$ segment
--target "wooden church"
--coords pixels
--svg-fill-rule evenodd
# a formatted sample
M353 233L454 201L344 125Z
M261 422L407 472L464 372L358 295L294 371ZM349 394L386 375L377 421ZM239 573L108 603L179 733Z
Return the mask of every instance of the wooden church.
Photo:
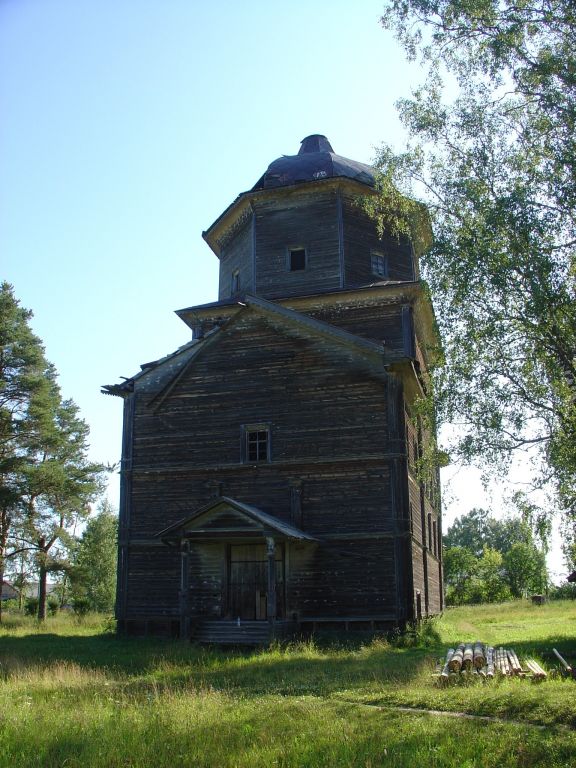
M191 341L122 383L102 389L124 399L117 607L118 630L133 634L172 634L202 642L263 643L271 638L314 629L387 629L443 610L439 487L437 471L424 481L415 467L427 440L410 407L427 386L427 367L438 345L431 304L419 276L418 257L430 243L430 228L422 225L412 241L379 234L358 201L374 192L374 171L368 166L335 154L324 135L306 137L297 155L277 158L251 190L240 194L203 235L220 262L219 301L176 311L192 332Z

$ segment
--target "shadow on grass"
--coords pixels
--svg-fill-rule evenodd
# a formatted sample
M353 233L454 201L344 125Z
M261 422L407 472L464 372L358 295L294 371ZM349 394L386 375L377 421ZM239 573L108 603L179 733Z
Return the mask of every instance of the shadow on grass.
M207 647L159 638L124 638L111 634L64 636L55 633L33 634L16 636L4 635L0 640L0 675L10 676L12 671L49 669L56 664L74 664L84 670L101 672L128 694L137 695L154 687L163 691L207 688L228 692L238 691L249 697L263 694L298 695L308 694L325 696L345 690L373 690L379 687L408 686L417 679L420 686L433 686L431 674L437 661L444 657L447 649L432 626L423 638L403 638L402 643L425 641L428 646L399 648L382 641L369 642L366 638L334 636L273 647L267 650ZM576 644L568 637L555 634L534 642L508 640L505 647L513 647L521 660L534 657L550 669L560 668L551 650L554 646L570 661L576 653Z
M421 672L422 667L430 664L429 649L416 648L398 649L383 643L359 646L354 649L337 644L317 646L310 642L285 646L277 646L267 650L243 649L224 650L213 647L203 647L171 640L127 639L109 635L66 637L48 633L14 637L3 637L0 641L0 672L4 658L4 674L10 675L10 667L17 671L47 669L56 664L74 664L88 671L97 671L121 680L123 691L135 693L152 685L175 689L195 687L227 691L238 690L247 696L274 693L285 695L305 694L324 695L346 688L359 688L380 683L395 681L406 683Z

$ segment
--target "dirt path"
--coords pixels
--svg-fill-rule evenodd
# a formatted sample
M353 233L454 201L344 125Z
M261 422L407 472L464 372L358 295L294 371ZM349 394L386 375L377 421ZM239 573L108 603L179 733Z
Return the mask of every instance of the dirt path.
M358 706L369 707L383 711L395 711L404 712L408 714L419 714L438 717L445 717L461 719L467 719L482 722L503 724L520 726L543 730L549 729L553 730L557 729L561 730L574 731L573 726L558 723L549 725L544 725L528 721L521 721L491 716L476 715L469 713L455 711L437 710L422 708L410 707L395 705L380 705L361 702L356 702L345 699L338 699L339 701Z

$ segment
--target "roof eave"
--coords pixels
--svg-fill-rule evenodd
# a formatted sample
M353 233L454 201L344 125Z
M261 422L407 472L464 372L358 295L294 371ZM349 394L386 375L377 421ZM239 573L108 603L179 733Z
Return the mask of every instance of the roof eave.
M237 197L207 229L202 232L202 236L214 253L220 258L222 250L222 244L223 234L233 228L254 202L272 195L290 194L297 190L301 190L321 185L326 186L340 186L345 185L355 189L360 194L374 194L373 186L359 180L346 176L334 176L326 178L300 182L292 184L255 190L250 190L240 193Z

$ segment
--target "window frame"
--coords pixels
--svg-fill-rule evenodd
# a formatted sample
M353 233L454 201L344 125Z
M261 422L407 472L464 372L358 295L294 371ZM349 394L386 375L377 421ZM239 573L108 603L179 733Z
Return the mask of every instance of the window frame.
M308 249L305 245L299 244L286 246L286 268L288 272L302 272L307 270L308 266ZM292 268L292 254L296 252L304 252L304 266L296 268Z
M389 267L387 255L381 251L376 249L371 249L370 256L371 261L370 262L371 274L388 280L389 274ZM381 271L377 268L379 263L382 265L383 271Z
M231 297L238 295L240 292L240 269L234 269L231 274Z
M270 423L249 423L241 426L241 463L254 465L259 464L270 463L272 455L271 448L271 427ZM250 435L266 432L266 439L265 456L261 457L259 448L257 446L257 458L250 458ZM259 439L256 437L256 444L258 445Z

